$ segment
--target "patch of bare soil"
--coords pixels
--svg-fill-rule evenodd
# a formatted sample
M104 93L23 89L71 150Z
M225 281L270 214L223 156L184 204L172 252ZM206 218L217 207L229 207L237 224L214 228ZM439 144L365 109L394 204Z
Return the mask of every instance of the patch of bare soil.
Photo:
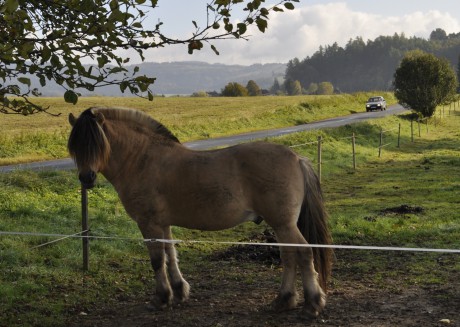
M322 314L316 319L310 319L302 314L302 300L296 310L280 313L271 312L268 305L275 297L279 285L281 270L276 248L247 247L241 248L233 247L228 250L214 255L204 263L197 263L193 272L183 271L192 288L190 301L174 308L153 312L147 310L150 294L145 294L135 299L129 298L121 299L115 304L101 305L84 315L73 316L68 326L121 326L125 327L162 326L188 327L193 326L289 326L396 326L400 327L417 326L460 326L460 272L455 270L451 258L442 257L438 260L449 282L441 285L437 284L418 286L415 282L407 283L407 274L418 274L405 268L405 263L412 258L410 254L380 253L377 261L383 263L377 267L367 267L359 251L336 251L337 260L335 264L326 307ZM300 295L301 286L299 277L298 287ZM262 236L267 239L270 243L269 235Z

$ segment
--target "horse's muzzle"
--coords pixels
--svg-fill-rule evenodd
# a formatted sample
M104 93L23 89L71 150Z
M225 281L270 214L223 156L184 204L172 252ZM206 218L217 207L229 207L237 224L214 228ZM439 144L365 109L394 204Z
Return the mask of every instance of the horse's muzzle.
M90 171L86 173L79 173L79 179L83 187L87 189L89 189L94 188L97 175L94 171Z

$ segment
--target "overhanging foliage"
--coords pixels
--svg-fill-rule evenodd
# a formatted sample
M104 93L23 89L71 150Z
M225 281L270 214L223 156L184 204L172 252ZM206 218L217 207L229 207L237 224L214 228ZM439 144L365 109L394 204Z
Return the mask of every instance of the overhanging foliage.
M117 85L123 93L127 90L133 94L153 100L153 96L150 87L155 81L154 77L139 74L139 68L129 71L124 67L131 58L119 56L117 50L134 49L142 60L147 49L156 48L177 44L187 44L189 53L203 48L206 43L218 55L218 50L211 42L218 39L235 38L247 38L246 32L249 25L256 25L261 33L267 29L269 13L295 9L293 3L300 0L280 0L275 6L263 7L265 0L215 0L206 5L207 19L205 26L199 26L195 21L191 21L193 31L190 36L183 39L176 39L168 36L163 32L161 21L150 26L147 19L157 6L157 0L73 0L69 1L51 0L47 1L29 0L4 0L0 5L0 113L15 113L27 115L47 110L31 102L30 96L40 96L40 90L32 85L30 75L36 76L42 89L52 80L62 87L65 101L74 104L78 101L78 89L92 90L109 85ZM235 8L242 8L246 14L243 19L234 17L233 13ZM96 63L91 65L83 65L88 61Z

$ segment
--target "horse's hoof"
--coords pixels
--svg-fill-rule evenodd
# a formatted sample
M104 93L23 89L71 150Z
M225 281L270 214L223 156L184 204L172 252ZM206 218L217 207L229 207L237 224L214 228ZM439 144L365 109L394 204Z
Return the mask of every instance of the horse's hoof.
M171 306L172 304L172 296L170 295L166 295L166 294L162 296L158 295L155 295L147 307L149 311L160 311L165 309Z
M281 312L291 310L297 307L297 295L294 293L285 293L283 294L279 294L276 299L272 302L270 306L273 311L277 312Z
M184 302L188 300L190 291L190 287L189 283L184 280L181 284L173 285L173 292L174 294L173 305L176 305Z
M312 318L316 318L321 313L324 308L326 304L326 297L325 295L322 291L315 296L311 298L309 298L305 297L305 301L303 309L303 313L307 315L308 317Z

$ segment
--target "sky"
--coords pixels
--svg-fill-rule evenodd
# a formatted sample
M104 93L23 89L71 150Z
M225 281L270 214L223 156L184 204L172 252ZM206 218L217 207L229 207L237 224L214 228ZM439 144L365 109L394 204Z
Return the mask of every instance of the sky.
M365 0L340 0L334 1L300 0L295 10L270 14L269 25L265 33L260 33L256 28L248 29L249 41L241 40L229 40L217 41L213 43L221 53L218 57L207 45L199 52L189 56L186 45L176 45L148 51L145 55L146 61L159 62L188 61L202 61L213 63L249 65L259 63L285 63L296 57L301 60L317 51L320 46L330 45L336 42L343 48L349 40L361 36L365 41L372 40L381 35L391 35L403 33L408 37L413 36L428 38L433 29L442 28L448 33L460 33L460 0L387 0L383 1ZM192 19L200 26L206 22L206 4L210 0L158 0L158 6L149 18L151 22L163 21L163 30L169 37L186 37L191 35L194 30ZM131 63L139 63L133 54ZM276 1L267 0L268 4Z

